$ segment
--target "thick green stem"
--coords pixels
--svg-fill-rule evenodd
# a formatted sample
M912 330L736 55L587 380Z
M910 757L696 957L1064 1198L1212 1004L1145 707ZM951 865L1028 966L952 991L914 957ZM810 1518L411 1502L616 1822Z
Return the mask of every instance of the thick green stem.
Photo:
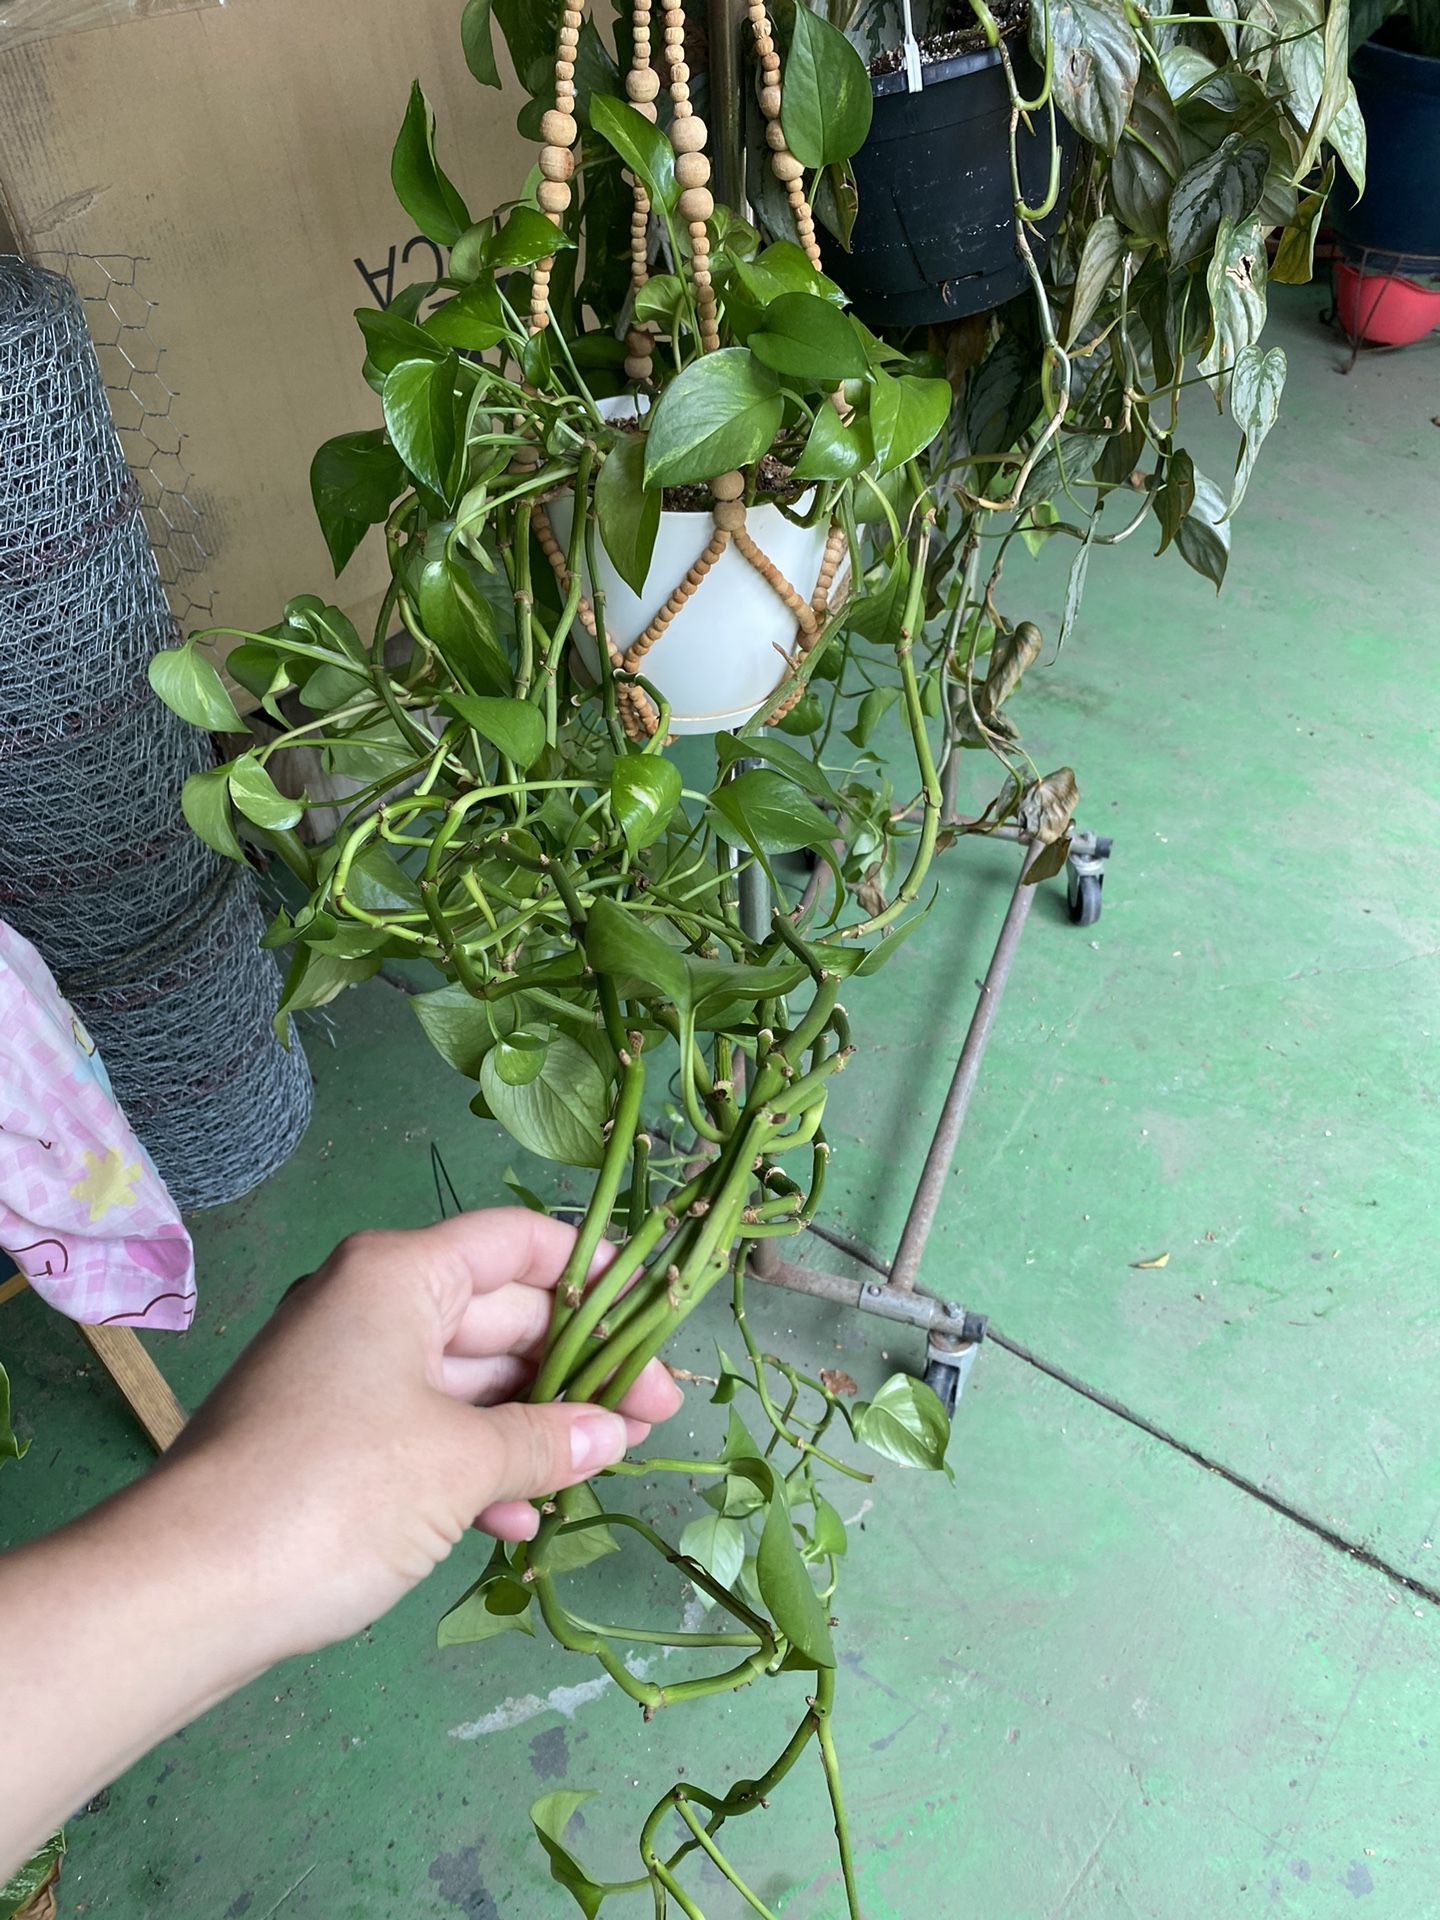
M592 1261L611 1218L631 1154L639 1119L645 1084L645 1072L638 1034L630 1036L635 1053L621 1052L622 1076L609 1136L593 1192L570 1255L555 1290L550 1339L551 1347L572 1314L578 1310Z
M773 1910L753 1892L725 1857L691 1807L685 1794L677 1791L675 1802L677 1812L694 1835L702 1849L755 1913L761 1915L763 1920L778 1920Z
M842 1794L839 1767L831 1726L835 1687L834 1669L822 1669L817 1674L817 1690L814 1703L819 1747L834 1819L834 1829L839 1850L850 1920L862 1920L860 1899Z

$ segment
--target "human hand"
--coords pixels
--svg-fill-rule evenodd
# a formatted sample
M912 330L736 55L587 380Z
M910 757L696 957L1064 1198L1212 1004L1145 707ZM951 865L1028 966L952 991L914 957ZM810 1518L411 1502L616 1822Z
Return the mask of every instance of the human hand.
M366 1627L438 1565L472 1524L510 1541L532 1537L539 1521L531 1500L577 1483L614 1462L681 1404L682 1394L661 1362L651 1362L615 1413L584 1405L515 1403L530 1382L551 1316L552 1293L574 1241L572 1228L521 1208L468 1213L422 1231L361 1233L344 1242L317 1273L294 1287L260 1335L197 1413L156 1475L189 1479L193 1498L211 1500L231 1536L247 1543L263 1587L259 1599L275 1636L263 1658L313 1649ZM591 1278L611 1256L602 1249Z
M437 1565L473 1523L514 1540L536 1531L532 1499L576 1483L615 1461L682 1397L665 1369L653 1362L626 1397L622 1415L583 1405L518 1405L549 1322L552 1292L574 1242L571 1229L525 1210L469 1213L420 1232L363 1234L346 1241L315 1275L297 1286L153 1472L55 1533L0 1556L0 1691L8 1739L0 1744L0 1881L78 1803L163 1737L280 1659L365 1629Z

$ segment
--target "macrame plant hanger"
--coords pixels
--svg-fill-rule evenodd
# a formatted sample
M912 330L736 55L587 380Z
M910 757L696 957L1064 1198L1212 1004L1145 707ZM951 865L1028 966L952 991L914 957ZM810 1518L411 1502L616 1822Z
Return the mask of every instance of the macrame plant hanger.
M704 581L726 549L733 546L785 605L796 621L794 653L784 658L781 684L822 632L846 541L838 521L831 526L816 587L807 601L750 535L745 507L746 475L735 469L711 479L713 531L703 549L638 637L623 652L607 640L621 721L630 739L649 738L658 726L658 710L636 680L647 654ZM702 353L720 348L717 306L710 263L709 220L714 210L706 123L693 111L685 49L685 13L680 0L663 0L658 8L672 109L669 131L680 192L677 209L690 240L689 266ZM555 69L555 107L542 115L538 205L558 227L571 202L578 124L575 113L575 71L583 5L566 5L559 28ZM803 188L803 167L787 146L781 122L781 69L764 0L748 0L747 10L761 77L760 102L773 173L786 189L800 243L818 272L822 262L813 219ZM655 124L662 81L652 61L652 0L633 0L633 60L623 83L633 109ZM630 233L631 290L636 295L649 278L652 211L643 183L626 173L634 197ZM626 335L625 373L643 391L652 378L655 340L651 327L633 323ZM552 255L533 269L529 326L532 335L548 327ZM534 516L537 539L564 590L571 586L566 557L543 509ZM597 637L593 609L582 595L578 614L587 632ZM804 689L798 689L766 717L773 724L792 708Z
M784 1260L774 1240L757 1241L749 1268L760 1280L924 1331L928 1337L925 1378L952 1412L986 1330L984 1317L919 1289L917 1279L983 1057L1037 888L1025 882L1035 850L1024 827L991 827L988 837L1019 841L1023 851L1021 870L892 1263L885 1268L856 1243L850 1251L876 1275L863 1281ZM650 648L731 543L796 615L795 649L786 672L813 647L828 617L845 544L842 530L832 525L816 590L807 603L781 575L747 533L743 474L731 471L712 481L714 530L702 553L646 629L624 653L610 646L620 713L632 739L653 736L659 715L634 677ZM818 272L821 258L800 164L787 146L781 119L781 69L764 0L710 0L713 76L727 96L714 102L727 195L738 206L739 89L731 36L743 7L751 32L761 82L759 96L772 170L786 190L800 244ZM687 224L702 352L719 346L706 224L713 210L707 130L691 107L681 4L660 7L673 110L670 132L681 191L678 211ZM576 137L574 76L582 9L571 5L561 24L556 67L556 108L542 119L540 206L558 225L570 203ZM635 0L633 64L625 79L625 94L636 110L655 123L661 82L651 63L651 0ZM1071 865L1071 919L1087 926L1098 914L1100 877L1111 842L1077 834ZM632 290L638 292L649 275L651 209L642 185L631 180L634 203L630 240ZM771 904L763 869L749 864L740 872L742 917L757 936L769 925ZM634 323L627 333L625 371L642 392L651 378L655 340L651 328ZM910 0L902 0L907 87L918 92L924 81ZM565 590L571 585L566 559L542 509L534 515L539 541ZM547 326L550 261L535 271L530 327L537 332ZM1093 888L1091 909L1079 911L1076 885ZM592 636L596 629L593 612L582 597L579 615ZM798 691L765 717L773 723L799 699ZM718 30L727 37L723 49L712 45ZM845 413L843 392L832 403Z

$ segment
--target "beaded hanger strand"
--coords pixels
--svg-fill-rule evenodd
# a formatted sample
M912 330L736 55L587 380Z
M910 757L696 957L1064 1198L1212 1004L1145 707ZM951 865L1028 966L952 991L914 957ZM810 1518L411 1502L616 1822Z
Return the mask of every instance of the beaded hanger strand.
M746 475L735 469L711 479L713 533L642 633L623 652L607 641L621 719L632 740L654 734L659 713L634 680L648 654L731 544L789 610L796 622L795 653L782 655L786 677L818 638L830 609L830 597L844 553L843 532L831 526L815 591L807 602L753 538L746 525ZM720 347L718 308L713 282L709 222L714 212L707 126L694 111L685 48L686 18L681 0L661 0L659 11L671 106L669 133L680 192L676 210L686 225L690 244L689 266L702 354ZM555 107L542 115L538 205L558 228L571 204L578 127L574 81L583 5L566 4L559 26L555 67ZM818 272L822 263L814 221L804 190L804 168L788 147L782 124L782 69L764 0L748 0L748 14L760 76L759 98L772 171L786 191L800 245ZM652 61L652 0L632 0L632 59L623 84L631 108L654 125L662 81ZM653 211L644 184L627 171L633 202L629 244L631 305L649 279ZM625 336L627 378L642 386L653 378L654 329L632 318ZM553 254L532 268L529 326L532 335L548 327ZM533 517L538 542L564 590L571 585L566 557L542 506ZM598 631L593 609L582 594L578 612L592 638ZM783 718L800 697L798 690L769 719Z

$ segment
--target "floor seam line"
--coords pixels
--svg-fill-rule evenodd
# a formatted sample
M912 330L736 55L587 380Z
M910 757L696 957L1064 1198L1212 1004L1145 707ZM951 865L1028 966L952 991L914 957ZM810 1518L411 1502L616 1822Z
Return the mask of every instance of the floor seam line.
M987 1327L986 1338L1011 1355L1197 1465L1344 1555L1376 1572L1413 1595L1440 1609L1440 1589L1406 1572L1371 1549L1310 1514L1142 1414L1003 1333L992 1321ZM862 1243L848 1235L815 1222L807 1231L888 1280L890 1265Z
M1380 1574L1409 1593L1440 1608L1440 1590L1401 1569L1371 1549L1344 1534L1153 1421L1014 1340L991 1324L985 1337L1016 1358L1191 1461L1342 1554Z

